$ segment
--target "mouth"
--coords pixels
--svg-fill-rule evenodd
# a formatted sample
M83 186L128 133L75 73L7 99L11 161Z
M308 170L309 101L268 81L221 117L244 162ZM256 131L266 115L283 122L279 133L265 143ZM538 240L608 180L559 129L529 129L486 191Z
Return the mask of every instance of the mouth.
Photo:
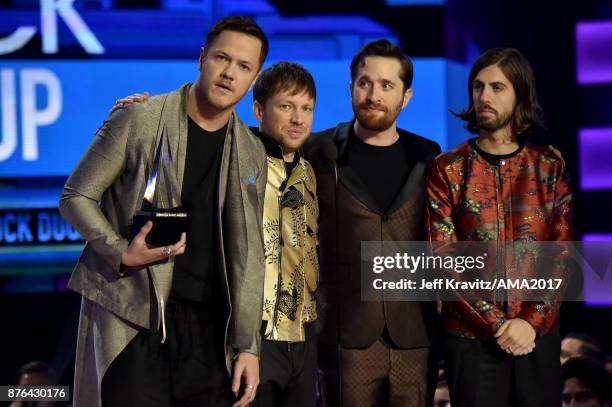
M225 92L233 92L233 88L230 84L222 82L219 82L215 83L215 85L216 87L224 91Z
M287 130L287 134L292 138L299 138L303 136L306 132L306 130L302 128L291 128Z
M386 112L386 108L384 106L378 105L366 104L364 104L360 106L360 109L367 112L380 112L384 113Z
M486 114L491 115L496 115L497 113L494 109L488 108L478 109L478 114L482 115Z

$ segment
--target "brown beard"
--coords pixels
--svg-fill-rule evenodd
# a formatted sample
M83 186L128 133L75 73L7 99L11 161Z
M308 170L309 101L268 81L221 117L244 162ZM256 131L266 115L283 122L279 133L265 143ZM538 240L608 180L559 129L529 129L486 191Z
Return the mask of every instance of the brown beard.
M395 106L390 109L385 106L381 106L384 110L383 115L375 116L366 112L362 109L366 108L372 104L367 103L363 103L358 106L353 105L353 110L357 120L361 126L368 130L375 131L384 131L390 128L397 118L401 110L401 103Z
M486 131L491 133L496 131L506 126L511 122L514 115L514 111L505 115L496 114L495 118L488 120L484 120L476 116L477 119L478 129Z

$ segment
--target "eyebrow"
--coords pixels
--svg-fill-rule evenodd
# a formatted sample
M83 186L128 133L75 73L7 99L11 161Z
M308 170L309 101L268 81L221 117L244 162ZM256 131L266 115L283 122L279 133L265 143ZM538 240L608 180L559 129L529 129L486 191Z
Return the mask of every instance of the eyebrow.
M494 82L490 82L489 85L501 85L505 87L509 86L506 83L498 81L492 81ZM471 83L476 84L478 84L483 85L484 83L483 81L476 79Z
M220 49L219 49L212 51L216 54L221 54L226 57L233 60L234 59L231 55L224 51ZM247 60L238 60L239 63L245 64L251 66L253 65L253 63Z
M308 106L314 106L315 102L310 102L302 103L290 101L289 99L280 99L278 102L278 103L283 104L287 104L299 107Z
M385 78L381 78L376 81L375 81L367 75L362 75L364 76L358 77L357 81L366 80L370 82L380 82L385 83L396 84L396 82L390 79Z

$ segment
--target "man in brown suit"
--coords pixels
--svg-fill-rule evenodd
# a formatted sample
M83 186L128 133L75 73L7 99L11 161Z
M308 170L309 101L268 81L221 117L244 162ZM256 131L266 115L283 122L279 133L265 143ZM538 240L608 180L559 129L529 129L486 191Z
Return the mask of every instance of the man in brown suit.
M423 406L431 404L437 372L431 348L434 342L437 316L435 303L376 301L361 301L361 241L406 241L423 240L424 170L427 163L441 151L436 143L396 127L396 118L412 97L413 65L399 47L385 40L366 44L352 61L350 90L355 119L313 136L308 149L308 156L317 176L320 211L320 277L318 301L320 305L319 365L323 373L324 395L326 406Z
M83 295L75 374L74 407L122 406L153 407L220 405L244 406L253 400L259 380L260 327L262 316L264 261L262 226L263 200L267 173L265 148L232 110L251 86L267 55L268 43L263 31L249 18L228 16L213 26L200 53L198 80L172 92L150 98L147 102L116 110L98 131L94 140L66 183L60 202L60 212L88 241L68 286ZM148 179L157 169L156 199L158 208L182 207L189 215L187 231L175 245L153 248L144 241L153 226L149 221L130 242L130 225L135 214L142 206ZM163 151L162 167L155 167L157 151ZM234 371L232 384L228 373Z

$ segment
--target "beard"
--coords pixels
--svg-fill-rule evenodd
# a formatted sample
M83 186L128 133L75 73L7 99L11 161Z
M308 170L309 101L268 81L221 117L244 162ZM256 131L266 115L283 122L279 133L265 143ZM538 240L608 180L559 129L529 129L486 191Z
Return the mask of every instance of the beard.
M401 102L396 105L389 108L383 105L379 105L371 103L365 102L357 105L353 103L353 110L357 120L362 127L368 130L375 131L385 131L391 127L398 117L402 107ZM371 113L365 110L370 106L374 106L382 111L382 114Z
M493 118L484 119L477 114L476 116L478 128L479 130L483 130L491 133L496 131L507 126L511 121L514 115L514 111L500 114L496 110Z

